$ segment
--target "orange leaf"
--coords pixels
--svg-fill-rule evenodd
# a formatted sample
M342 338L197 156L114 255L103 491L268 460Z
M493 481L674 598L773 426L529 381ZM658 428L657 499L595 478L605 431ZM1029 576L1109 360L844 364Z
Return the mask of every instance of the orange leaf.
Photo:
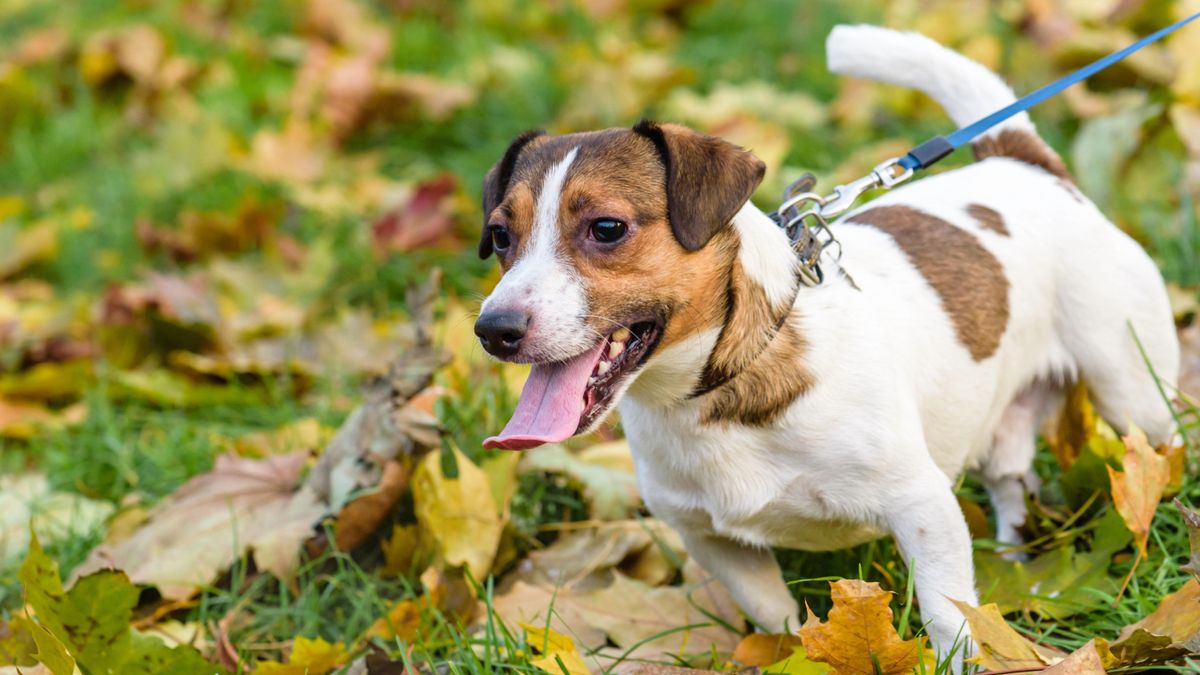
M893 616L889 604L892 593L882 590L878 583L845 579L830 583L834 607L830 612L828 622L820 622L810 611L808 621L801 627L800 635L809 659L830 664L835 675L892 675L908 672L920 662L921 641L917 639L902 640L893 625Z
M801 639L794 635L768 634L755 633L744 637L734 650L733 659L741 664L752 667L758 667L769 666L791 655L794 648L802 645Z
M1143 432L1135 427L1123 439L1127 450L1123 460L1123 467L1120 472L1108 467L1114 505L1135 538L1140 555L1144 556L1151 522L1170 477L1168 460L1157 454L1149 444Z

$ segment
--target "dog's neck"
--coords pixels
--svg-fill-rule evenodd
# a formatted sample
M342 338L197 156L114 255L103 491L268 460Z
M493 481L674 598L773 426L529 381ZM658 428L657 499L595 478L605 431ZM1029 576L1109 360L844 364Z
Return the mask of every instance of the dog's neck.
M725 276L725 309L722 321L673 345L654 358L633 384L628 394L641 405L664 408L693 404L701 407L701 420L716 421L732 417L748 423L762 423L773 416L785 397L789 403L797 393L796 385L781 381L791 377L808 382L796 369L802 369L803 340L790 320L798 292L797 260L783 231L768 216L748 202L733 219L731 230L736 240ZM781 367L794 372L779 372Z

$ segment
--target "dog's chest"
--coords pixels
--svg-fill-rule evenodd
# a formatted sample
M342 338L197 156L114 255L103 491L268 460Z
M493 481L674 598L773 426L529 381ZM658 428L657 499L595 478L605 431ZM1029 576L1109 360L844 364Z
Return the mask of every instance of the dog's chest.
M883 532L846 516L856 510L847 488L852 482L830 476L827 469L805 463L800 450L787 438L740 427L702 428L630 405L622 405L622 418L632 447L640 489L651 512L690 535L715 534L751 544L811 550L836 550L881 537Z

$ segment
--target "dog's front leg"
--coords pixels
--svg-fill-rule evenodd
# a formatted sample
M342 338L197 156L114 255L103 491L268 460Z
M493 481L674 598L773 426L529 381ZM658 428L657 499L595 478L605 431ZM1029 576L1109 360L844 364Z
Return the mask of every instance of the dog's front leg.
M971 541L966 523L946 475L932 465L910 477L900 489L887 517L889 527L914 575L921 616L939 656L944 657L958 646L953 661L955 673L961 672L962 657L973 652L968 629L961 614L950 600L956 600L977 605L977 596L974 584Z
M686 550L698 563L726 586L739 606L760 629L775 633L795 632L799 627L798 606L788 589L773 553L770 549L746 545L715 535L684 531L682 533Z

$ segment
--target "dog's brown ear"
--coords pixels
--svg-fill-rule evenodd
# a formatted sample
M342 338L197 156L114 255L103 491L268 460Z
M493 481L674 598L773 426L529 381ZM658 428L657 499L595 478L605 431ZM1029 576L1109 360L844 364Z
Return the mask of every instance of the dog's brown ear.
M481 259L485 259L493 253L492 238L487 226L489 216L502 200L507 190L516 163L523 148L535 138L546 133L541 130L530 130L519 135L510 145L501 159L485 175L482 192L483 226L478 252Z
M723 227L728 224L762 181L765 171L765 164L748 151L722 139L702 134L682 126L671 124L659 124L644 119L632 128L634 132L647 138L654 143L666 170L666 191L669 222L675 237L687 251L698 251Z

